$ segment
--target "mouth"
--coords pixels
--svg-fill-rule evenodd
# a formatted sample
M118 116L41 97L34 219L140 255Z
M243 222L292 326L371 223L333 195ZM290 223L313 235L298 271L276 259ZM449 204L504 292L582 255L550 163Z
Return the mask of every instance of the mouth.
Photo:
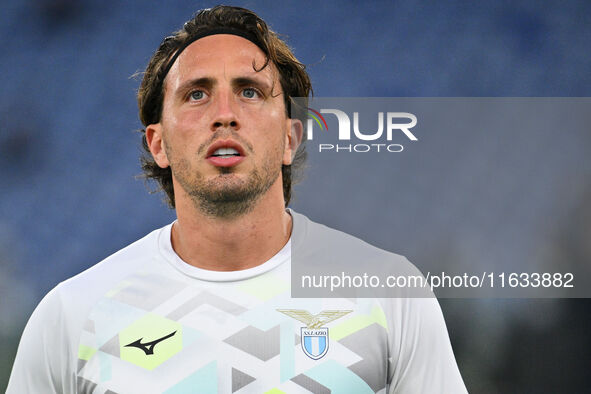
M218 140L209 147L206 156L206 160L211 164L217 167L229 167L239 164L245 157L244 150L241 145L232 140Z
M216 150L215 150L210 157L215 157L228 158L233 157L240 156L240 154L236 149L232 148L220 148Z

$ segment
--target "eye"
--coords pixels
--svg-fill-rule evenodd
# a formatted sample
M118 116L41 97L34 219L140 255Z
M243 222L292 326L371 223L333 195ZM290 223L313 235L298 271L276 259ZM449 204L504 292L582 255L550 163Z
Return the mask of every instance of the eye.
M205 93L201 90L197 90L190 93L189 98L192 101L197 101L201 100L205 98Z
M246 98L255 98L260 96L259 92L254 88L246 88L242 90L242 95Z

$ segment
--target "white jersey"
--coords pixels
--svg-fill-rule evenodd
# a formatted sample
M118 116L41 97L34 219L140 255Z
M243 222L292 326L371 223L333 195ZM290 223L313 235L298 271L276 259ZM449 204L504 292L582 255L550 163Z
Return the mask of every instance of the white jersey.
M420 394L441 393L460 394L466 391L456 364L441 311L436 298L349 299L337 298L292 298L290 294L291 241L269 261L251 269L229 272L201 270L182 261L171 246L171 224L151 233L84 272L58 285L41 302L29 320L22 337L7 390L7 394L44 393L132 394L137 393L391 393ZM292 211L293 231L302 234L313 228L315 234L349 236L313 222ZM411 264L403 257L393 255L403 264ZM293 247L305 247L305 234L302 243Z

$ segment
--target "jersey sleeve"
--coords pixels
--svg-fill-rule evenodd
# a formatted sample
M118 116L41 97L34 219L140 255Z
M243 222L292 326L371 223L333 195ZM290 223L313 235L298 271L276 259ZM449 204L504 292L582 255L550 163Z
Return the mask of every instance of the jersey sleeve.
M64 312L58 286L48 293L39 304L31 316L25 328L20 341L7 389L7 394L40 393L73 393L75 389L68 355L70 350L67 340L67 334L63 316Z
M454 356L442 312L437 299L433 298L418 298L392 299L388 300L390 313L386 313L392 343L390 345L389 394L418 394L422 393L437 394L458 394L467 393Z

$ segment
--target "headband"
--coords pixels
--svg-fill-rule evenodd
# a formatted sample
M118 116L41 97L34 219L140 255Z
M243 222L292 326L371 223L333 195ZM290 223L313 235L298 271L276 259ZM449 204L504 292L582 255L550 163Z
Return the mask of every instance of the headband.
M267 51L263 46L259 39L253 34L246 31L228 27L220 27L218 28L214 28L203 31L193 36L179 48L167 63L162 72L159 84L162 85L163 81L178 57L186 48L194 42L202 38L213 35L222 34L229 34L239 36L250 41L256 45L267 55Z

